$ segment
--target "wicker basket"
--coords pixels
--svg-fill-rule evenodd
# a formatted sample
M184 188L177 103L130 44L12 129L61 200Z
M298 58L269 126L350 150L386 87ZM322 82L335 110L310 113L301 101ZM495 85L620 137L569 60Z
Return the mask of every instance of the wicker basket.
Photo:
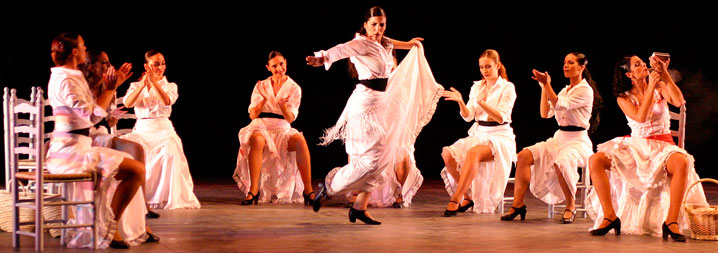
M686 196L692 187L702 182L710 182L718 184L718 180L707 178L705 179L701 179L695 182L686 189L686 193L684 197L683 204L684 209L690 222L691 238L701 240L718 240L718 205L703 206L686 204Z
M5 190L0 190L0 230L8 232L12 232L13 227L12 208L12 194ZM45 219L60 219L61 215L61 208L58 206L43 206L43 212ZM26 208L20 208L19 218L21 222L31 222L35 220L35 214L33 210ZM59 237L61 232L59 229L50 229L49 231L52 237ZM22 199L34 199L34 194L20 193L19 196ZM21 226L20 229L24 231L34 231L34 225Z

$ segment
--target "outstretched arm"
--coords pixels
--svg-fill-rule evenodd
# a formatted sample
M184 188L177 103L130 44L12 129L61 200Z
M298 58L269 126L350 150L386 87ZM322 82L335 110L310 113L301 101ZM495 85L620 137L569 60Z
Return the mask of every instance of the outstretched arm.
M409 41L402 41L391 39L390 40L396 49L401 49L408 50L415 46L419 46L421 45L421 41L425 40L424 39L420 37L416 37Z

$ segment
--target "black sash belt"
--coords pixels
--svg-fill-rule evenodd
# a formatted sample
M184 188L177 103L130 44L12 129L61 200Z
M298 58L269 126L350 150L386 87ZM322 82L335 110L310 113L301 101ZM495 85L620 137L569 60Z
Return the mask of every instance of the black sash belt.
M582 131L586 130L585 128L576 126L559 126L559 130L564 131L571 131L573 132L578 131Z
M258 117L261 118L271 118L284 119L284 116L282 115L277 114L273 113L264 112L260 113Z
M86 128L82 129L75 129L67 132L69 133L76 134L80 135L89 136L90 130L90 128Z
M377 79L359 80L359 82L368 88L378 91L385 91L387 86L388 79L384 78L382 79Z
M488 126L492 127L496 126L503 125L507 124L507 122L501 123L490 121L478 121L478 124L481 126Z

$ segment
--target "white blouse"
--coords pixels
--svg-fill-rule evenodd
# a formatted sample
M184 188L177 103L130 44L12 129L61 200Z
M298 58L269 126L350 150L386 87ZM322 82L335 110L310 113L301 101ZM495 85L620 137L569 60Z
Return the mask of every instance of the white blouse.
M576 126L588 129L590 128L590 119L592 115L593 103L593 89L584 78L582 81L569 90L570 85L568 85L561 90L557 96L558 98L555 106L553 105L550 100L548 102L550 107L548 113L548 117L553 117L554 115L559 126Z
M80 70L71 69L63 67L53 67L51 70L51 75L48 87L48 97L50 105L53 107L53 115L57 116L55 120L54 131L65 132L77 129L82 129L91 127L107 115L106 110L95 104L95 100L87 82Z
M328 70L334 62L349 57L351 62L355 64L359 80L363 80L383 78L388 78L394 66L394 58L392 54L393 49L393 45L386 36L383 39L388 46L384 47L379 42L371 40L363 36L357 34L353 40L336 46L324 51L315 52L315 57L324 57L324 61L325 69Z
M487 90L487 85L485 84L485 80L475 81L471 89L468 102L466 105L469 113L465 118L462 114L462 118L469 123L473 120L480 121L488 121L488 115L478 103L477 101L479 94L488 93L485 102L499 112L502 122L509 123L511 122L511 113L517 96L515 90L513 83L507 81L501 77L499 77L495 84Z
M277 93L278 94L274 94L274 90L271 81L271 77L261 81L255 85L251 97L251 102L248 109L249 112L260 103L264 99L259 93L258 89L264 89L264 93L269 95L260 112L266 112L281 115L283 114L281 109L277 101L282 98L289 98L286 104L287 108L292 112L295 118L298 116L298 110L300 105L302 93L301 89L297 83L287 76L287 79Z
M160 86L170 99L170 104L166 106L153 86L151 90L152 94L150 94L146 88L142 90L135 101L134 112L138 119L157 118L169 118L172 111L172 106L178 98L178 94L177 85L172 82L168 82L164 76L159 82ZM123 103L127 102L128 95L141 86L141 82L132 82L127 91Z
M631 136L638 137L646 137L664 134L670 134L670 116L667 102L658 91L655 91L653 95L656 102L650 110L649 117L644 123L640 123L626 116L628 124L631 129ZM631 94L629 94L630 101L637 107L639 106L638 100Z

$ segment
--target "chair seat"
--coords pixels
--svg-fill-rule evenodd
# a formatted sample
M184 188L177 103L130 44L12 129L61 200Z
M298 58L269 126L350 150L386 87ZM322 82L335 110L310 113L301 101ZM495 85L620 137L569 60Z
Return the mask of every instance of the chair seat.
M43 179L46 180L93 180L93 173L91 172L84 173L78 174L51 174L43 171ZM36 177L35 172L19 172L15 174L17 179L28 180L34 180Z

